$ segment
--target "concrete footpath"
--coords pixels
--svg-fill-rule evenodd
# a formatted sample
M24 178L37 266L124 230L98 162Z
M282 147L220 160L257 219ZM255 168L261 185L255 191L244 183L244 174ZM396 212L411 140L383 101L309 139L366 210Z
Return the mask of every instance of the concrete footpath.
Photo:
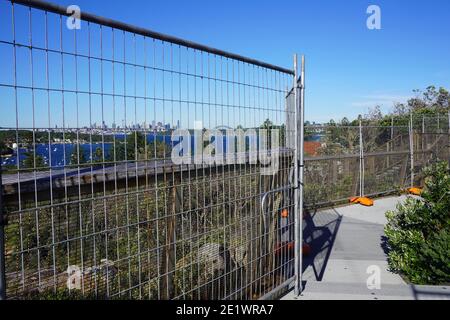
M424 299L450 299L450 287L440 286L415 286L409 285L398 275L388 271L387 256L384 249L384 226L386 222L385 212L394 209L397 203L405 200L406 196L376 199L374 207L365 207L358 205L352 205L323 210L319 212L311 212L305 224L304 231L304 239L311 244L313 251L309 256L304 258L303 269L304 293L299 297L295 297L292 291L281 299L290 300L294 299L303 300L349 300ZM376 278L379 278L379 289L376 288Z

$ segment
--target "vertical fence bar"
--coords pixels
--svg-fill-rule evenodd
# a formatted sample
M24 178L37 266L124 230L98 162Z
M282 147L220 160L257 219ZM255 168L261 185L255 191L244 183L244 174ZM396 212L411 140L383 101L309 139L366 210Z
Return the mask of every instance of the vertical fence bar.
M300 130L300 145L298 151L300 153L299 176L299 237L298 242L302 249L299 255L299 284L298 289L300 294L303 290L302 278L303 250L303 206L304 198L303 200L304 192L304 138L305 104L305 57L306 56L302 55L301 65L300 86Z
M2 165L0 160L0 300L6 300L6 273L5 262L6 258L5 253L5 235L4 231L5 223L4 215L3 196L2 173Z
M422 134L425 134L425 118L423 114L422 117Z
M448 108L448 128L447 145L447 156L449 167L450 165L450 108Z
M448 143L447 152L447 156L449 165L450 167L450 109L449 107L448 114L448 132L447 145Z
M450 134L450 107L449 107L447 120L448 122L448 134Z
M394 146L393 142L394 134L394 120L393 116L391 116L390 133L390 141L386 144L387 150L385 151L389 152L392 151ZM387 156L386 159L386 164L388 168L390 165L390 156Z
M362 126L362 119L360 115L359 117L359 149L360 153L359 158L360 156L359 163L359 169L360 181L359 196L362 197L364 196L364 154L363 145Z
M391 137L391 141L393 140L394 136L394 117L391 117L391 133L390 131Z
M440 131L440 115L441 114L437 113L437 133L440 133L441 129Z
M299 204L299 182L298 175L299 171L298 164L299 130L299 96L297 88L298 70L298 59L296 53L294 56L294 80L293 84L294 96L294 125L294 133L295 131L294 142L295 147L294 150L294 189L294 235L295 241L294 245L295 249L294 254L294 272L295 278L294 293L297 297L301 292L301 269L300 261L301 257L300 228L300 220L301 220Z
M422 116L422 122L421 139L421 144L420 148L421 148L422 155L421 158L423 162L425 158L425 155L423 151L425 150L425 118L423 114Z
M409 128L409 135L410 155L410 163L411 169L410 167L411 173L411 184L410 182L411 189L414 185L414 153L413 134L413 116L411 111L410 115Z

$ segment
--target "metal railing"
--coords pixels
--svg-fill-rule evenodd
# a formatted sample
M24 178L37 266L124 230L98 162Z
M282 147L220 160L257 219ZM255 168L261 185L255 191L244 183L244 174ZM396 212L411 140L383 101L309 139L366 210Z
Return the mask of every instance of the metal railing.
M382 121L374 121L370 123L365 120L360 121L359 125L321 125L306 127L305 170L305 206L313 208L347 202L351 197L360 196L378 196L402 192L411 187L423 187L423 178L422 171L424 167L436 161L450 161L449 118L446 114L439 117L416 115L412 117L404 116L387 124Z
M11 23L0 34L3 74L0 80L3 116L0 125L2 156L1 178L3 191L0 207L8 222L4 225L4 271L3 294L10 299L34 298L183 299L254 299L263 297L294 278L294 186L294 162L298 154L286 146L286 137L297 133L298 128L286 126L287 121L298 114L285 108L287 90L293 86L294 71L148 30L81 12L81 29L68 29L65 22L71 14L63 7L41 1L15 1L0 1L0 19ZM265 165L248 161L231 163L173 163L176 143L172 138L175 131L193 134L210 130L221 133L229 129L240 129L258 133L264 129L278 129L281 154L277 170L270 176L261 173ZM268 153L277 151L268 145Z

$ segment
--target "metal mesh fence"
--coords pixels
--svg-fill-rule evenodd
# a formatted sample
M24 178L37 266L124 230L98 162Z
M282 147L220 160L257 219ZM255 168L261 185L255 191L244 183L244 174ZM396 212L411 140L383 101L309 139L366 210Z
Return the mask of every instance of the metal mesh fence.
M373 126L362 127L362 133L363 153L364 187L361 195L374 195L397 191L405 189L406 175L409 171L406 170L409 163L409 128L406 126L398 126L394 127L386 126Z
M450 140L449 119L444 116L438 117L416 117L413 121L415 129L413 132L413 156L412 164L414 168L414 172L412 185L423 185L423 169L430 164L439 160L442 161L448 161L450 165Z
M8 222L4 227L7 298L211 299L255 299L267 296L294 277L295 236L296 175L299 111L293 88L294 72L239 56L84 13L81 29L67 29L65 9L35 1L0 1L0 55L2 59L0 78L1 109L4 115L0 123L2 201L0 205ZM421 169L437 159L449 160L449 117L394 118L390 124L365 121L360 127L348 125L318 125L305 127L304 203L312 207L346 200L352 196L382 194L424 184ZM192 151L178 163L172 160L181 154L180 145ZM231 158L220 158L220 151L237 151Z
M190 43L124 25L110 26L111 22L84 14L81 29L67 29L65 12L55 7L35 8L36 4L1 1L0 6L1 21L5 24L0 35L0 47L3 70L0 77L1 109L8 117L1 120L3 206L8 222L5 228L7 298L67 297L76 298L189 299L257 299L293 277L293 152L286 144L287 136L292 136L294 128L287 128L285 123L295 115L286 109L287 88L293 85L293 72ZM235 149L228 132L245 131L240 157L245 161L224 162L217 156L219 147ZM275 171L268 175L261 173L268 165L267 161L252 162L255 142L261 150L264 144L267 155L280 154ZM192 150L206 150L208 142L216 147L208 156L203 152L176 164L172 161L182 141ZM173 141L175 131L185 134ZM205 163L205 157L215 158L212 163ZM270 131L265 141L261 131Z
M444 116L436 117L415 115L411 118L407 116L399 117L388 122L363 120L360 127L356 125L324 125L306 126L305 131L305 205L309 207L328 205L338 202L344 202L355 196L372 196L400 192L412 186L424 186L423 168L437 161L450 161L449 135L448 126L449 118Z
M359 131L358 127L344 126L307 126L305 129L305 187L304 191L305 203L308 206L314 206L328 203L329 201L347 198L349 194L354 194L359 182L359 172L358 168L359 164Z

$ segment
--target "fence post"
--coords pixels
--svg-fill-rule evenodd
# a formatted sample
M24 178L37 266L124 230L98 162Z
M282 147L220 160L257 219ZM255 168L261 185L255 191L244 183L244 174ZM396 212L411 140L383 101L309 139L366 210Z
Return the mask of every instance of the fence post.
M392 115L391 120L391 141L393 140L394 136L394 118Z
M389 152L393 150L394 149L393 147L394 129L394 118L395 117L391 116L391 120L390 135L390 140L387 144L387 152ZM387 167L390 167L390 155L389 155L386 157L387 161Z
M450 109L449 107L448 114L448 132L450 136Z
M450 167L450 107L448 110L448 134L447 143L449 147L447 149L447 156L449 165Z
M424 149L425 151L425 117L426 116L422 115L422 126L421 143L421 158L423 162L425 158Z
M425 134L425 117L426 116L422 115L422 134Z
M412 112L410 112L409 131L409 136L410 152L410 156L411 176L411 188L414 187L414 154L413 127L413 117Z
M294 100L295 133L294 142L295 147L294 154L294 200L295 198L294 207L295 212L294 217L294 267L294 275L295 279L294 284L294 294L297 296L301 294L301 265L300 220L302 219L301 214L300 204L299 175L299 134L300 136L299 127L299 119L300 111L299 105L298 78L298 62L297 53L294 56L294 78L293 82Z
M2 171L1 160L0 163L0 300L6 300L6 276L5 259L6 261L5 252L5 236L4 229L6 222L4 218L3 190L2 181Z
M359 142L360 160L359 167L360 181L359 196L362 197L364 196L364 154L363 145L362 126L362 118L360 114L359 119Z
M440 116L438 112L437 117L437 133L440 133Z
M294 294L297 296L301 294L302 290L302 252L303 238L302 234L303 228L303 194L304 190L303 186L304 150L304 103L305 93L304 89L305 79L305 57L302 55L301 63L300 86L299 84L297 55L294 55L294 78L295 110L295 142L294 165L294 172L295 180L294 185L295 189L294 193L295 201L294 205L295 209L294 234L295 232L294 272L295 277Z
M301 293L303 290L302 278L303 252L303 214L304 192L304 133L305 111L305 56L302 54L301 63L300 88L300 143L299 150L300 154L299 173L299 194L300 192L299 199L299 243L302 249L299 256L299 292Z

